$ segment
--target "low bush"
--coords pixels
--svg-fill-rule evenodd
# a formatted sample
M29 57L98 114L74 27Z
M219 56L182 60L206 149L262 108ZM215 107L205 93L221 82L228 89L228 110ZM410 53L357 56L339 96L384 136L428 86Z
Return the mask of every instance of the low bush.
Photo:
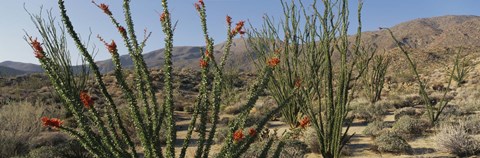
M379 136L375 138L374 143L374 144L376 148L379 152L384 152L401 154L402 153L407 154L411 154L412 152L412 148L407 142L407 141L400 136L393 132L392 132L386 131L388 132L382 132Z
M394 111L394 116L395 120L397 120L403 116L413 116L417 115L416 109L412 107L403 107L405 108L401 108Z
M357 102L359 103L352 104L351 107L352 110L350 115L355 117L357 119L361 119L367 121L365 122L369 122L379 120L383 120L385 114L386 115L388 112L388 106L389 105L380 103L381 104L373 104L366 102Z
M39 148L34 149L29 152L28 155L24 156L26 158L79 158L92 157L81 145L78 141L74 140L68 140L70 141L64 143L53 146L43 146Z
M423 134L425 129L428 129L429 127L428 121L420 119L413 118L409 116L403 116L394 123L391 130L401 136L405 139L410 139L414 138Z
M267 154L267 158L303 158L308 152L308 146L304 143L302 141L290 139L286 139L288 140L281 140L283 141L276 140L272 143L271 147ZM244 153L242 157L247 158L256 158L262 155L262 151L268 142L268 141L261 141L263 142L259 142L253 143L246 153ZM276 150L279 149L281 150Z
M464 124L460 123L459 125L443 125L440 130L440 132L436 134L435 139L440 148L450 153L461 157L465 157L473 155L480 153L480 142L476 139L471 136L467 131Z
M363 131L363 134L367 135L365 136L376 137L381 134L384 130L384 129L388 127L388 124L386 122L380 121L374 121L370 123L365 128Z

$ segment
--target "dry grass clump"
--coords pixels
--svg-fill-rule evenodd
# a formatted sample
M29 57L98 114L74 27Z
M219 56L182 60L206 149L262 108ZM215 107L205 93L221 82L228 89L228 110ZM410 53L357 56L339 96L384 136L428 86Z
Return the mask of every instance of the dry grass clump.
M400 136L393 132L387 131L386 132L382 132L379 136L375 138L374 143L376 149L380 152L384 152L400 154L404 153L405 154L410 154L413 152L412 148L407 142L407 141Z
M39 121L43 114L47 113L51 113L52 116L55 116L55 111L51 108L46 107L42 106L35 106L30 103L26 102L20 102L18 103L11 103L1 107L0 110L0 118L1 122L0 127L0 157L8 157L17 156L21 154L28 153L31 147L30 142L36 138L42 130L41 125Z
M440 132L436 134L435 139L439 147L444 150L450 153L458 156L463 157L474 155L480 153L480 141L471 136L466 130L464 122L460 122L460 124L454 125L451 124L447 125L441 125Z

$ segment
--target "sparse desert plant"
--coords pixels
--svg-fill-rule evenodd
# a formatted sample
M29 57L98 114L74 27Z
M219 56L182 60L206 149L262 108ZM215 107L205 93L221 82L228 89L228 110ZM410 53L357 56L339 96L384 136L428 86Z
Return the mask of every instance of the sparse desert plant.
M346 124L346 130L343 129L348 112L348 107L353 91L357 86L358 79L362 76L368 62L362 60L370 60L371 52L366 51L364 46L361 46L361 27L357 27L357 33L353 42L349 40L348 27L349 21L348 0L342 0L336 1L324 0L306 9L301 1L283 2L284 16L281 24L277 25L272 18L265 17L263 29L255 29L249 33L249 44L258 59L257 66L261 68L265 65L277 65L278 69L274 69L272 81L268 88L271 95L280 103L289 100L289 96L293 94L292 103L284 109L282 116L288 118L287 123L294 127L310 124L315 130L319 136L317 141L321 144L320 152L323 157L340 157L342 149L350 137L348 133L350 124ZM361 22L360 18L362 3L359 3L357 13L360 26Z
M473 155L480 153L480 141L472 136L473 135L468 134L464 124L461 121L460 124L454 125L449 124L440 126L439 133L436 134L434 138L441 149L446 150L446 151L461 157L465 157Z
M465 83L466 83L466 78L467 78L469 73L474 70L474 65L475 67L476 63L472 62L472 58L467 55L461 55L461 50L460 48L456 54L456 55L453 67L453 71L456 73L453 73L453 81L454 79L457 83L459 87L460 86Z
M381 121L373 121L368 124L362 132L364 135L369 136L374 138L382 133L388 126L389 125L385 122Z
M387 131L382 133L377 137L375 138L374 143L375 146L378 151L382 152L395 153L399 154L403 153L407 154L411 154L413 150L411 146L409 145L407 141L400 136L394 133L394 132Z
M404 54L409 64L409 66L411 70L414 74L416 80L419 86L419 92L422 99L426 106L426 113L428 117L430 124L432 127L438 123L439 118L449 101L447 98L448 88L449 90L453 79L453 78L455 70L453 69L449 72L448 76L450 76L448 81L448 85L444 91L443 96L440 101L441 102L436 103L438 102L433 103L431 100L429 95L426 90L426 82L421 79L416 65L412 59L411 58L408 51L404 48L404 44L398 41L391 30L387 28L379 28L382 29L386 29L389 33L402 53ZM446 50L450 52L450 49Z
M371 65L366 70L363 81L365 88L365 92L366 96L372 104L380 100L385 81L386 73L387 75L387 70L392 59L382 55L375 55L375 56L371 62L370 61Z
M165 38L163 77L163 101L160 105L155 93L156 89L152 84L152 77L142 55L143 49L150 35L146 30L143 40L139 41L136 35L130 8L130 0L123 0L123 10L126 27L116 20L108 5L93 3L105 13L121 37L133 62L133 78L134 82L128 83L120 61L117 46L114 40L107 42L98 35L99 40L104 43L112 58L116 83L122 90L122 94L127 103L129 119L120 116L119 110L111 95L87 45L81 41L80 36L75 30L65 7L64 0L57 0L63 25L57 24L52 13L48 11L48 16L45 20L42 15L30 15L41 36L40 41L27 34L25 38L29 43L56 91L62 99L64 107L70 112L78 127L73 128L65 125L61 119L44 117L42 121L45 126L65 132L76 138L87 151L95 157L138 157L153 158L162 157L171 158L175 157L175 143L177 139L176 121L174 117L174 105L176 101L173 96L174 90L172 72L173 27L167 0L162 0L162 10L160 16L160 21ZM220 107L225 80L223 72L232 44L232 39L237 35L245 33L243 20L232 27L232 17L226 16L227 30L227 41L220 60L215 60L213 39L208 34L205 2L200 0L195 4L195 8L199 14L202 30L207 48L201 50L200 69L200 78L199 93L194 106L194 110L182 146L179 157L183 158L190 143L194 127L197 123L199 136L196 148L195 158L211 156L210 151L216 131L219 118ZM255 135L243 135L242 130L251 110L269 82L275 65L265 65L258 73L257 80L249 90L246 102L241 108L239 113L229 126L228 134L217 157L238 157L244 153L255 139ZM72 38L80 53L84 62L79 73L75 72L70 60L70 54L66 45L67 33ZM253 131L261 131L269 120L289 102L278 102L278 107L267 113L255 123ZM100 91L103 105L96 105L90 94L93 90ZM86 80L91 77L95 80L95 85L91 87L86 86ZM128 122L132 123L134 128L131 133L127 131ZM211 119L210 131L207 133L207 125ZM166 145L162 146L162 138L166 138ZM133 141L139 139L139 144ZM160 132L165 129L165 133Z

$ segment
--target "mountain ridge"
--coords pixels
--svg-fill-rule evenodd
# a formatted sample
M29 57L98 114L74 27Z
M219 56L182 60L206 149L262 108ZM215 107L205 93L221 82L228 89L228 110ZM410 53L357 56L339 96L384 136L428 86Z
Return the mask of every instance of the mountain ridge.
M469 47L473 50L480 50L480 20L480 16L472 15L448 15L426 18L420 18L400 23L390 28L398 40L399 40L419 54L413 55L425 56L425 54L446 49L447 48ZM203 46L175 46L173 49L173 56L174 68L181 69L185 68L190 69L198 69L199 60L201 56L200 50ZM243 39L237 37L233 42L228 62L229 66L239 68L245 71L250 71L253 67L250 58L251 53L246 50L248 46ZM378 49L383 49L388 52L396 49L396 45L386 30L380 30L376 31L368 31L362 32L362 43L375 45ZM146 64L151 68L157 68L163 65L163 54L164 48L151 51L143 54ZM8 67L29 73L30 72L42 72L41 66L33 64L8 61L0 63L0 66ZM113 70L113 65L111 59L96 61L101 72L105 73ZM123 55L119 57L123 66L129 68L134 67L129 55ZM214 55L221 56L225 42L214 45ZM356 38L351 35L351 39Z

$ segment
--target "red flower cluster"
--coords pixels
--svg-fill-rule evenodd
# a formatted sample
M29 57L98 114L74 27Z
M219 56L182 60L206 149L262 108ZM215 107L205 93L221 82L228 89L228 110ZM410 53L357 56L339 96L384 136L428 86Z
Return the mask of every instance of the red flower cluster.
M236 27L232 30L231 34L234 36L238 33L238 34L242 35L246 32L244 31L243 30L243 29L245 21L238 21L240 22L236 23Z
M48 126L56 128L59 128L63 123L63 121L59 120L61 119L55 118L42 117L41 119L43 126Z
M80 98L85 107L85 108L89 109L93 104L94 103L90 96L88 95L86 91L81 91L80 94Z
M114 41L113 39L112 42L110 44L106 44L106 46L109 52L113 54L117 52L117 46L115 42Z
M33 37L29 37L30 42L34 50L34 54L36 58L40 59L44 57L43 50L43 48L42 48L40 43L37 40L37 38L33 39L31 38Z
M202 59L200 59L200 65L202 68L206 68L208 66L208 62Z
M240 129L239 129L236 131L235 132L233 136L234 141L238 142L239 141L240 141L244 138L243 131Z
M232 18L231 17L227 15L226 17L226 21L229 27L230 25L231 27L232 22Z
M256 134L257 133L255 129L254 128L250 128L249 131L249 135L252 137L254 137Z
M198 3L195 3L195 9L196 7L197 11L201 11L199 10L206 5L204 3L203 0L199 0Z
M97 6L102 10L103 10L104 13L108 15L112 15L111 11L109 10L109 6L103 3L102 3L99 5Z
M304 117L299 123L300 123L300 127L304 128L310 124L310 119L308 117Z
M119 32L120 32L122 36L126 35L126 29L122 26L120 26L117 28Z
M162 12L161 16L160 14L160 21L163 22L165 21L166 17L166 16L165 12Z
M271 57L273 58L270 58L267 62L268 65L273 68L274 67L279 63L280 63L280 59L276 57Z

